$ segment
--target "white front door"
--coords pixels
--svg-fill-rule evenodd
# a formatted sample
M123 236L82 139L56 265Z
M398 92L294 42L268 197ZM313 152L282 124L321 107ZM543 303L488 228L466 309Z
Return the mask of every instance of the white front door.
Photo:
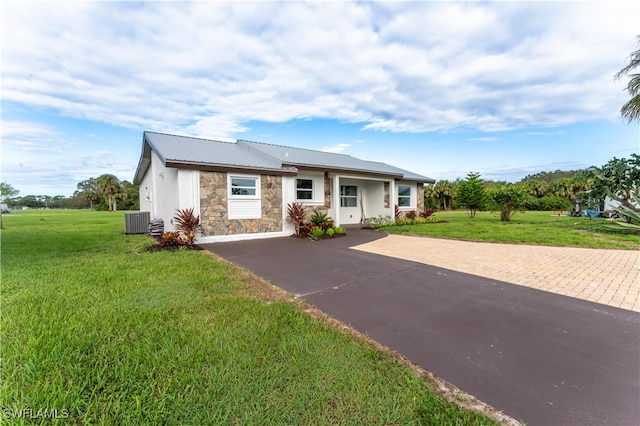
M355 224L360 223L361 219L360 191L358 186L354 184L340 184L340 224Z

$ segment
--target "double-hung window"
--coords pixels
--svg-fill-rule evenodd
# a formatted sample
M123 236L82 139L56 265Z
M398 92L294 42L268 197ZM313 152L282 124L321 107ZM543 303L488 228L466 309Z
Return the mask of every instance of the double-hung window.
M296 181L296 200L313 200L313 179L298 178Z
M397 205L400 207L411 207L411 186L407 185L397 185L398 196Z
M340 207L357 207L357 186L349 185L340 185Z

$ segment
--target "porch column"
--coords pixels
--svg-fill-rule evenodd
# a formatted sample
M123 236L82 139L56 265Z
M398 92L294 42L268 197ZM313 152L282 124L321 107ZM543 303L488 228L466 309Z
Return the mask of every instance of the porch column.
M397 203L397 196L396 191L395 180L391 179L393 180L390 180L390 199L391 217L393 218L395 214L395 206Z
M332 202L332 205L335 206L335 213L334 222L335 226L340 226L340 190L339 175L335 174L333 178Z

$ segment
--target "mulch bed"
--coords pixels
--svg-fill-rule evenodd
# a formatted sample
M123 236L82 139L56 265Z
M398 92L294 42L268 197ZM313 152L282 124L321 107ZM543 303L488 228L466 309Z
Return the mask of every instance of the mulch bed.
M164 247L159 244L156 244L151 246L147 247L147 251L151 252L170 251L177 251L182 249L187 250L204 250L201 246L195 245L194 245L190 247L185 246L179 247Z
M293 235L290 237L296 238L307 239L312 241L332 239L346 236L348 234L344 233L342 234L335 234L331 236L325 234L322 236L317 238L313 237L310 236L306 234Z

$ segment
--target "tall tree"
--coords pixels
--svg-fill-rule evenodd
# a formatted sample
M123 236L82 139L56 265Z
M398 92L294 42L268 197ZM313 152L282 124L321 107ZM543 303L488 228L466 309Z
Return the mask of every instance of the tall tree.
M95 178L91 178L80 182L77 185L77 193L90 203L90 208L92 211L94 207L93 203L100 199L100 188L98 183Z
M434 194L439 201L439 206L444 210L448 210L451 206L456 187L456 183L445 180L438 180L434 186L433 190Z
M0 199L2 203L6 202L10 198L14 197L19 194L19 190L15 189L12 185L5 182L0 182ZM2 213L0 210L0 228L3 228L2 221Z
M590 169L591 191L592 195L603 200L607 196L616 201L627 208L637 212L640 211L640 206L633 205L632 198L632 194L638 194L640 189L640 155L633 153L630 159L623 158L621 159L614 158L602 167L593 167Z
M483 208L486 200L485 189L484 185L479 173L470 172L465 179L458 184L456 192L456 199L459 204L467 210L467 213L470 218L474 218L477 211Z
M640 121L640 73L630 73L636 68L640 67L640 36L637 36L637 49L629 55L629 63L614 76L618 79L628 75L630 78L626 88L631 96L630 100L621 107L621 115L630 122L635 121Z
M122 200L122 208L126 210L135 210L139 209L139 185L135 185L128 181L125 180L121 182Z
M1 182L0 185L0 200L1 198L2 202L6 202L9 199L14 197L18 195L20 191L16 189L10 184L5 182Z
M113 212L117 211L117 200L121 195L121 184L119 180L116 176L109 174L105 174L98 177L97 180L100 191L107 200L108 201L109 211Z

